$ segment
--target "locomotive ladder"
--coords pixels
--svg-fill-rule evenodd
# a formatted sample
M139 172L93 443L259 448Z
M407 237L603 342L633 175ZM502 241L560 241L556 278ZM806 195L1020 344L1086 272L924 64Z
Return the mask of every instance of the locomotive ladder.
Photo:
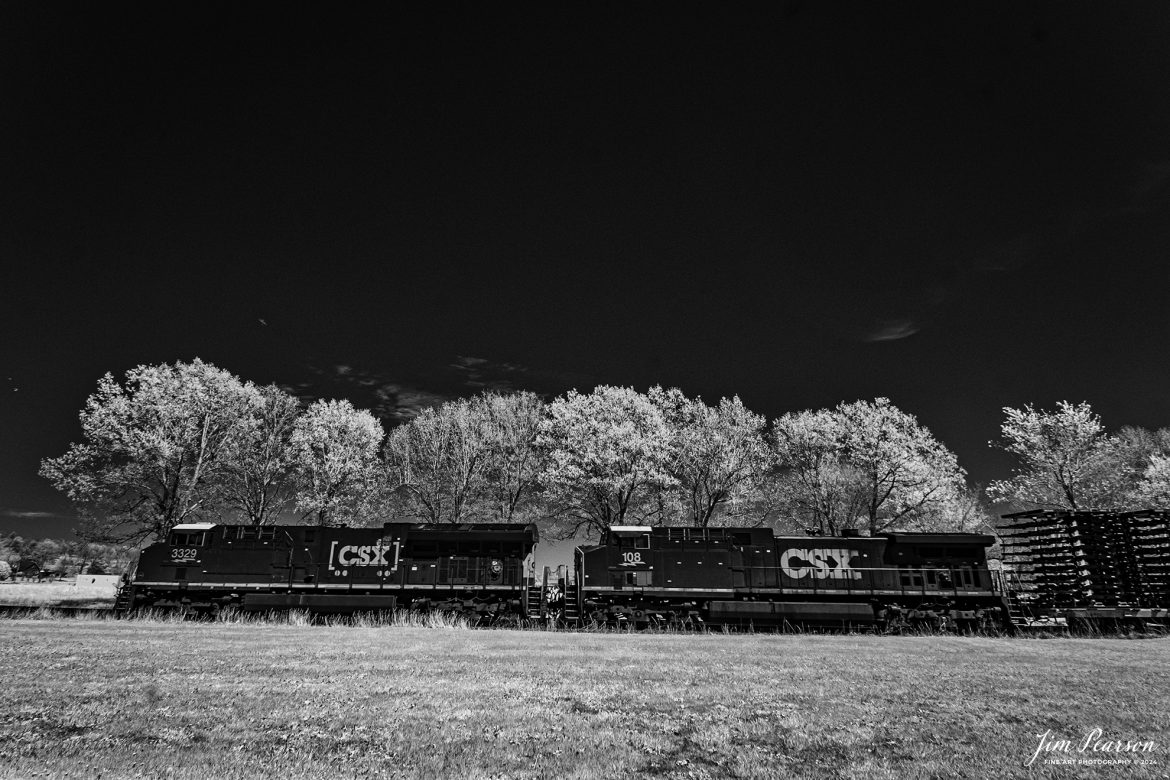
M534 583L536 578L529 578L525 594L524 615L528 618L538 618L543 617L545 606L545 589L544 585Z
M571 623L578 623L581 618L579 590L576 574L574 570L568 568L563 583L563 589L565 601L563 617L566 622Z
M124 584L118 590L113 608L114 615L123 615L130 611L133 604L133 585L129 584Z
M1033 611L1031 606L1024 603L1021 596L1024 591L1024 586L1018 574L1013 572L1003 572L1003 590L1010 623L1017 627L1026 627L1029 623L1030 617L1028 613Z
M1024 613L1024 608L1020 601L1016 591L1010 591L1007 596L1006 601L1009 619L1012 624L1016 626L1023 626L1027 624L1028 620Z

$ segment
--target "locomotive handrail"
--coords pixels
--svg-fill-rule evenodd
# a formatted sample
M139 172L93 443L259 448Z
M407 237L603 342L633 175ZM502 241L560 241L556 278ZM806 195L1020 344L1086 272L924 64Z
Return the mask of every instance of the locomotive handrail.
M795 579L781 566L745 566L734 569L744 575L744 590L809 590L815 595L833 593L853 594L895 591L901 594L922 596L949 593L956 596L973 592L997 592L991 571L983 567L953 567L935 566L913 567L850 567L845 571L862 575L858 578L834 576L831 569L805 569L807 573ZM775 572L775 577L764 576L764 581L774 581L776 586L761 585L750 576L752 572ZM885 575L889 580L885 582L876 579L873 574ZM968 581L964 582L964 574L969 575Z
M857 573L860 577L834 577L831 570L807 569L807 574L795 580L779 566L734 567L745 577L743 588L749 591L761 589L810 591L814 594L872 594L879 591L922 596L946 593L997 592L994 573L976 566L967 570L971 576L969 582L964 583L959 569L952 567L849 567L848 572ZM490 569L478 562L468 568L467 580L441 582L437 579L410 582L407 559L399 568L374 579L359 581L331 577L326 564L291 567L284 580L290 589L332 590L341 589L348 591L356 588L381 591L407 585L413 588L436 590L456 589L461 585L524 588L523 583L508 582L508 577L501 573L500 583L489 583L487 577ZM577 574L576 567L560 566L555 574L557 581L567 583ZM773 577L764 576L764 580L777 583L771 586L757 582L750 572L771 572ZM554 572L546 568L541 586L547 589ZM874 574L884 575L885 581L875 580ZM928 574L934 574L935 583L928 582ZM298 568L303 574L303 579L296 576Z
M404 586L414 589L449 590L465 587L520 590L527 586L519 572L508 572L507 568L500 570L498 581L491 581L491 565L478 564L468 567L467 576L444 581L439 578L437 572L427 581L410 581L408 569L402 563L395 569L385 569L380 576L369 576L356 579L351 576L340 578L331 576L328 563L316 563L311 565L299 565L289 567L273 564L274 570L272 584L279 584L290 590L397 590ZM287 573L282 570L289 569Z

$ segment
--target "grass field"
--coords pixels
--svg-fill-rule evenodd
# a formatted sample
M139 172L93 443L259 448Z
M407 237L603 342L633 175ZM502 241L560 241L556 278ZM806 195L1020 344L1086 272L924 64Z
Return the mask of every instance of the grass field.
M1170 772L1170 640L738 635L607 634L79 620L0 620L0 777L328 778L351 777L485 778L796 777L1166 777ZM1067 759L1133 758L1157 763L1099 766L1045 764L1047 753L1025 768L1044 732L1073 744ZM1154 741L1152 754L1078 753L1082 740L1096 727L1109 739Z
M98 606L112 606L116 596L117 586L115 577L83 577L71 580L36 582L16 582L10 581L0 582L0 605L57 606L75 607Z

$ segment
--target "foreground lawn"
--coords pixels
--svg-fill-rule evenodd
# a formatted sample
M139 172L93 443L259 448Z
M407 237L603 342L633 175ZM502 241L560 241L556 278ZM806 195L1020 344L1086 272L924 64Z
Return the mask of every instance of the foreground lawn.
M1170 641L746 635L643 635L65 620L0 620L0 777L330 778L351 777L515 778L766 777L1165 777L1170 771ZM1150 766L1053 766L1042 757L1025 769L1044 732L1075 743L1069 759L1120 756L1075 750L1094 727L1111 739L1154 740L1156 752L1121 755L1156 762Z

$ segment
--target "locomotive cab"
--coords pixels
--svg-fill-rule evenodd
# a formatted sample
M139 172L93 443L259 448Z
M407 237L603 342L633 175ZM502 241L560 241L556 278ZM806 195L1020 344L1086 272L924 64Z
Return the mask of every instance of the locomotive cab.
M174 526L169 533L164 545L153 545L142 551L140 560L149 564L175 581L183 582L193 579L199 579L199 568L203 563L214 540L214 533L217 526L213 523L188 523Z
M995 543L995 538L988 535L953 533L940 534L891 532L882 534L887 540L885 565L898 569L900 586L942 591L986 591L991 589L991 580L986 561L986 549Z
M616 589L627 587L647 587L653 585L653 565L651 557L651 536L652 528L648 526L615 526L610 528L606 541L609 547L608 556L610 583Z
M194 524L183 524L175 526L169 534L168 542L171 547L203 547L207 546L209 534L215 528L215 524L209 523L198 523Z

